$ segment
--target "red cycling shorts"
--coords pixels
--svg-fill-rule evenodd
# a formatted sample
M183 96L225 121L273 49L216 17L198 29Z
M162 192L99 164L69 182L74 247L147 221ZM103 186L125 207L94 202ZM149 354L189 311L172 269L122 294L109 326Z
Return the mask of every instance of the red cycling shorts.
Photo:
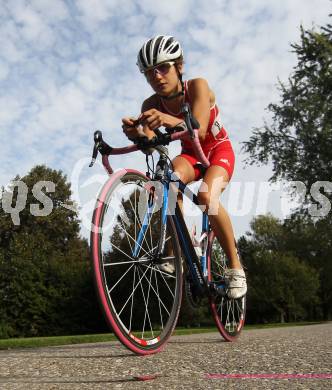
M235 161L235 157L233 149L230 141L229 140L225 142L217 143L210 148L202 148L209 161L211 166L215 165L224 168L227 172L229 176L229 180L231 179L234 169ZM182 149L182 153L178 156L185 158L193 167L195 172L195 181L196 181L202 178L202 173L199 167L200 163L193 150L186 150Z

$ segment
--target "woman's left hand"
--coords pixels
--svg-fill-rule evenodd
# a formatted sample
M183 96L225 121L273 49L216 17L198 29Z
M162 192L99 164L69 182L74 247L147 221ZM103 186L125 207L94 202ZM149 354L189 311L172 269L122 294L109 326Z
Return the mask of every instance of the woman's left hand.
M147 126L152 130L153 130L162 126L166 127L167 128L175 127L180 121L181 123L181 119L172 116L161 112L155 109L152 109L145 111L141 114L139 118L140 122Z

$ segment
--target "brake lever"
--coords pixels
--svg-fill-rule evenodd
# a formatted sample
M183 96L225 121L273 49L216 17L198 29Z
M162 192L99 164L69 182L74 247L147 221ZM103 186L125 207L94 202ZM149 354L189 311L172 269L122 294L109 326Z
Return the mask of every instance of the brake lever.
M200 127L200 125L196 118L194 118L192 114L191 109L188 103L184 103L181 108L181 111L184 115L185 122L187 126L190 136L191 139L194 139L194 133L193 129L199 129Z
M93 148L92 158L90 163L89 166L90 167L92 167L94 164L96 160L98 152L98 148L96 144L95 144Z
M99 151L102 155L102 156L111 154L113 148L106 143L103 139L102 137L102 133L100 130L96 130L94 134L94 140L95 144L93 150L91 163L90 163L89 167L93 166L96 160Z
M90 162L89 167L92 167L94 164L96 160L98 154L99 148L100 145L103 140L102 138L102 134L100 130L96 130L94 133L94 143L95 143L93 148L91 164Z

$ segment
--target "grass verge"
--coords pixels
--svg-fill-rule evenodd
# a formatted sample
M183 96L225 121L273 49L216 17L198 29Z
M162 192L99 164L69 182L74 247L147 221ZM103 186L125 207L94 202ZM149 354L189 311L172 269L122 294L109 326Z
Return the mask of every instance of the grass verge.
M70 336L39 337L27 338L22 338L0 339L0 350L18 348L33 348L66 345L115 341L116 337L110 333L108 334L76 335ZM322 322L299 322L297 323L274 324L254 325L246 325L244 330L257 329L262 329L278 327L301 326L318 324ZM177 328L173 334L174 335L187 335L192 334L216 332L216 327L212 326L211 327L193 328Z

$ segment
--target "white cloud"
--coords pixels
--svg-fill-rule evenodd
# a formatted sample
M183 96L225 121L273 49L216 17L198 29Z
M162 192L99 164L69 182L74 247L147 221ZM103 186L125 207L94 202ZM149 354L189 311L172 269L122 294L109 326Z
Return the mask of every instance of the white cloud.
M150 16L154 18L153 23L153 29L158 31L159 28L160 33L165 34L173 29L174 26L184 22L188 23L189 22L188 18L192 7L194 5L192 0L180 0L173 2L165 0L158 1L158 6L156 6L156 0L142 0L138 3L143 12Z
M57 0L52 2L45 0L29 0L29 6L36 11L41 14L44 20L46 19L52 22L56 22L64 20L69 17L69 12L67 6L63 0Z
M45 21L42 15L33 9L30 5L21 3L17 3L13 2L15 3L10 7L10 13L15 20L16 23L19 28L21 39L26 42L33 43L35 48L39 51L51 46L54 42L54 36L51 30Z
M0 121L2 133L5 133L5 135L10 137L12 124L19 120L23 112L23 108L21 104L17 100L12 97L0 97Z
M87 93L102 91L107 83L107 80L103 74L97 62L85 59L81 61L77 70L77 80L80 85L85 89Z
M112 10L116 9L118 2L117 0L110 0L106 1L102 0L79 0L74 2L77 8L83 22L87 28L93 28L97 27L98 23L107 21L112 15Z
M146 39L159 33L173 34L184 43L187 77L205 76L216 94L226 126L234 142L235 149L239 152L239 142L247 140L253 126L259 126L268 115L263 109L278 98L276 84L278 76L286 81L297 58L290 51L290 42L299 41L299 23L307 27L326 23L330 7L330 0L294 0L287 2L265 2L261 0L213 0L206 2L195 0L181 0L176 2L148 0L126 2L118 0L79 0L73 1L14 0L0 3L0 131L3 139L2 154L4 162L0 167L0 184L4 184L17 173L24 175L35 163L46 163L69 174L77 159L91 155L93 129L103 129L106 139L118 147L128 143L121 130L121 117L138 114L142 100L151 93L151 89L137 69L136 62L137 51ZM121 166L138 166L144 170L144 156L132 155L112 158L115 169ZM258 170L254 168L243 171L242 156L238 156L234 180L257 180ZM249 221L249 216L240 220L235 218L236 232L243 232ZM258 168L263 181L271 174L271 167ZM172 157L179 152L179 145L170 148ZM82 174L86 178L93 172L87 169Z
M9 73L9 65L6 63L2 61L0 61L0 81L6 79Z
M86 114L88 103L88 97L81 89L73 84L68 84L58 90L57 95L52 100L51 104L43 109L38 116L38 120L40 128L55 131L63 132L66 128L74 126L79 123L82 123Z

